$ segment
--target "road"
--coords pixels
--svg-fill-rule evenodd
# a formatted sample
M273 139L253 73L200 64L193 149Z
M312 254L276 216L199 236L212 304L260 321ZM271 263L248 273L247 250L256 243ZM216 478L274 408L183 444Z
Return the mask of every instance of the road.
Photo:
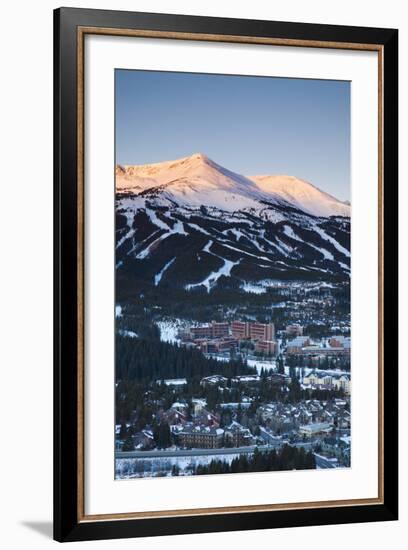
M225 454L252 454L257 447L259 451L267 451L280 446L280 442L274 446L270 445L263 445L243 447L231 448L201 449L189 449L163 450L159 451L156 449L149 451L119 451L115 453L115 458L166 458L173 457L196 456L227 455Z

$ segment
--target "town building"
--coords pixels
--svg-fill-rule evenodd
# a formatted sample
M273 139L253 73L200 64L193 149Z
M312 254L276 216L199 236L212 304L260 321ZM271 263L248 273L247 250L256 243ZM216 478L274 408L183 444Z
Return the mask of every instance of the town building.
M215 374L210 376L202 378L200 383L204 386L220 386L224 387L227 385L228 379L221 375Z
M351 378L349 373L338 373L331 371L329 372L316 370L312 370L310 373L303 377L302 382L303 386L317 387L317 388L322 386L331 389L341 389L347 394L351 394Z
M304 425L299 426L299 434L308 437L312 437L324 434L328 434L332 431L333 427L331 424L322 422L323 423L311 423Z
M229 336L230 330L230 326L228 322L218 322L212 321L211 325L212 327L212 337L215 338L221 338Z
M330 338L329 337L328 343L330 347L335 348L344 348L346 349L351 347L351 339L352 338L341 335L339 336L334 336Z
M189 426L178 432L176 436L179 446L190 448L206 448L204 449L219 448L223 446L224 432L223 428L217 428L206 426Z
M237 339L239 340L248 339L250 335L249 328L249 322L235 321L231 323L231 328L232 336Z
M235 377L231 379L231 383L232 385L236 385L241 384L250 386L251 385L258 385L260 381L261 380L259 375L255 374L248 374L246 375L240 375Z
M171 407L170 409L164 412L161 416L161 421L166 422L169 426L173 425L184 424L187 422L187 415L185 411L179 410L176 408Z
M195 415L194 419L194 423L195 425L215 427L219 427L219 420L220 418L218 414L216 415L203 408L200 412Z
M208 353L209 354L213 353L228 352L232 351L236 349L238 345L238 341L234 338L228 337L223 337L223 338L208 340L200 341L199 346L200 350L204 353Z
M275 339L275 329L273 323L263 324L265 323L249 323L249 329L250 339L255 341L260 340L266 340L270 341Z
M190 330L191 337L193 340L202 339L212 338L213 334L213 332L212 325L205 324L207 325L203 325L195 327L191 327Z
M228 322L220 322L212 321L211 323L195 327L191 327L189 332L193 340L202 339L206 339L221 338L229 336L230 332L230 326Z
M234 420L230 425L225 428L224 435L224 442L225 446L232 447L238 447L251 445L253 441L253 437L249 429L244 427Z
M265 355L271 355L276 356L278 352L278 345L276 341L272 340L258 340L255 345L255 351L261 353Z
M274 340L275 336L275 328L273 323L261 323L253 322L233 321L231 324L231 330L232 336L238 340L250 339L254 341L261 340Z
M167 379L157 382L159 383L161 382L168 386L175 386L187 384L187 379L185 378L180 378L176 379Z
M299 336L289 341L287 345L286 352L288 354L301 354L304 347L312 345L309 337L307 336Z
M343 389L345 393L349 395L351 392L351 378L349 374L342 374L341 376L335 377L333 381L333 385L338 389Z
M298 336L287 343L286 353L290 355L327 356L341 356L350 354L351 346L350 338L342 337L344 336L330 338L325 346L323 343L313 343L308 336Z

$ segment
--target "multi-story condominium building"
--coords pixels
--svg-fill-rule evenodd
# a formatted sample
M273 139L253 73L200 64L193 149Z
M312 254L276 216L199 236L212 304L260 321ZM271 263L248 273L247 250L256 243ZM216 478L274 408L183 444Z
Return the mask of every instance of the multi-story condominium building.
M230 332L230 327L229 323L225 322L219 322L213 321L209 324L203 325L195 327L191 327L189 331L190 335L193 340L209 338L217 338L228 337Z
M247 322L237 321L233 321L231 324L231 330L233 337L239 340L248 339L250 335L249 328L249 323Z
M286 334L289 336L302 336L303 334L303 328L301 325L297 324L286 325Z
M233 337L239 340L250 339L255 341L260 340L273 340L275 336L275 328L273 323L261 323L253 322L233 321L231 324L231 330Z
M249 330L251 340L273 340L275 336L275 329L273 323L263 324L265 323L250 323Z
M215 448L219 448L223 445L224 433L223 428L219 428L196 426L186 427L177 433L177 441L180 446L190 448L204 448L208 449Z
M221 352L230 351L236 348L238 344L238 342L235 338L225 337L219 339L209 340L205 340L201 342L199 347L203 353L216 353Z
M190 333L193 340L199 339L212 338L213 330L212 325L204 325L196 327L191 327L190 329Z
M212 337L215 338L220 338L229 336L230 328L230 326L228 322L218 322L212 321Z
M266 355L277 355L278 351L278 345L276 341L272 340L258 340L255 345L255 351L262 353Z

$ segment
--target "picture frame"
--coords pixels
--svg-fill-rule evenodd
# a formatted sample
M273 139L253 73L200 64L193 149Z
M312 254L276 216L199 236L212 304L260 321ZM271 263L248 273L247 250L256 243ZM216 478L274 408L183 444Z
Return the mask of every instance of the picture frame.
M68 8L61 8L54 11L54 350L54 538L61 542L70 541L240 530L394 520L398 519L398 398L397 349L398 319L397 315L398 139L398 30L389 29L234 19ZM248 505L243 498L232 506L184 508L131 513L118 511L101 514L86 514L87 482L84 463L88 433L85 428L87 363L85 336L88 285L93 285L85 276L88 249L85 238L92 222L86 218L85 198L87 156L84 114L87 90L85 86L85 38L92 35L121 37L125 40L140 39L246 45L275 48L279 47L356 52L374 52L378 59L378 134L376 138L378 157L376 169L378 176L378 296L371 296L378 308L378 345L377 394L378 418L372 423L378 436L378 491L376 497L329 500L315 499L281 503Z

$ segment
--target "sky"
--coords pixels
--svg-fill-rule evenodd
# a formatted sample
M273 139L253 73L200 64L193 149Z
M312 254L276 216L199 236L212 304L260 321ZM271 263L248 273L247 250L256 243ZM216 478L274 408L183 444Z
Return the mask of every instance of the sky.
M128 70L116 69L115 76L116 164L145 164L181 158L200 151L219 164L235 172L245 175L281 174L292 175L308 181L341 200L350 200L350 82L298 79Z

